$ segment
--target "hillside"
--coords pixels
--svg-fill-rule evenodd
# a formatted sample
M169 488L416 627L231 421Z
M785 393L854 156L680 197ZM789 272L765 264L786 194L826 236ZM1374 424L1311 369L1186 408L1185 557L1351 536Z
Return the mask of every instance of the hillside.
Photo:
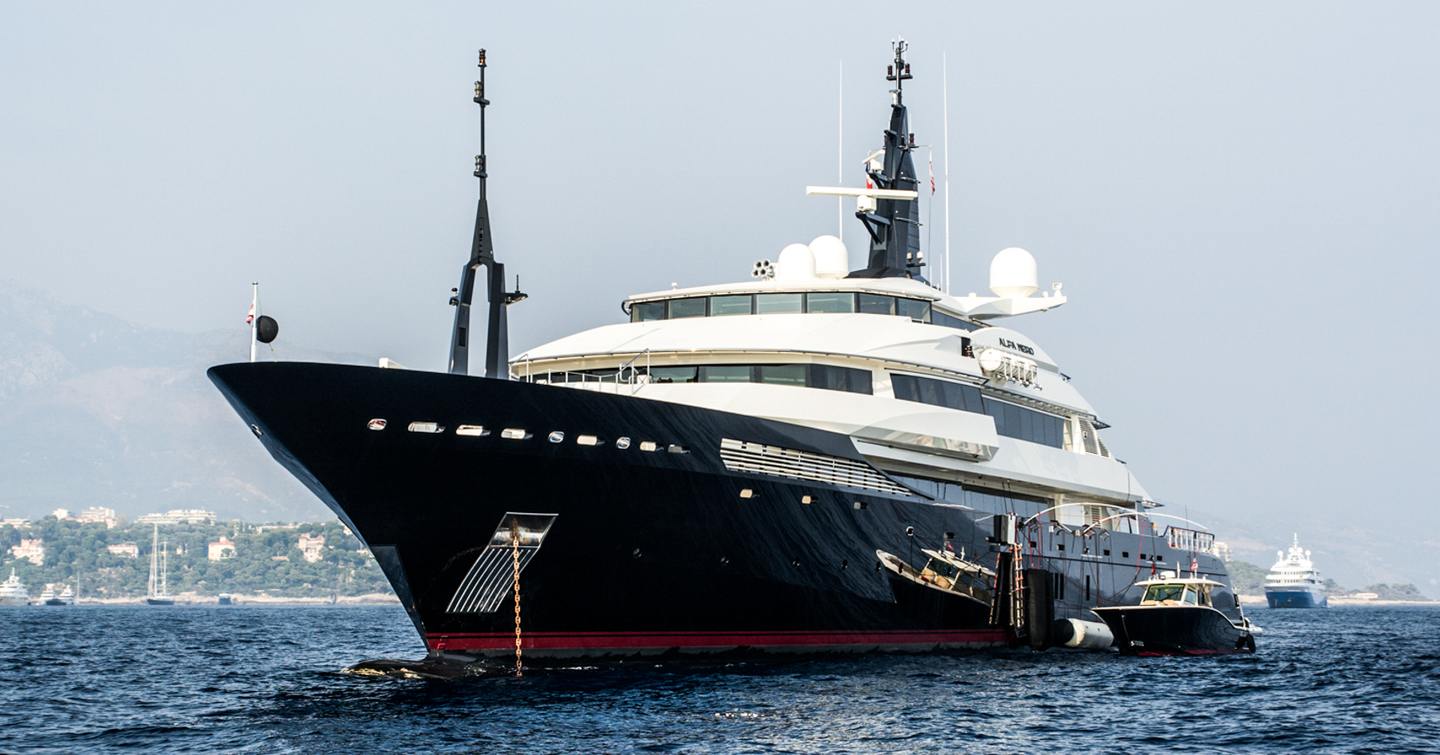
M249 333L239 322L233 331L190 334L136 326L109 315L61 303L39 293L0 280L0 479L0 517L38 517L58 507L108 506L127 516L179 507L211 508L223 517L254 521L328 519L328 512L265 453L204 375L205 368L246 354ZM368 361L352 355L324 354L286 343L287 358L357 363Z

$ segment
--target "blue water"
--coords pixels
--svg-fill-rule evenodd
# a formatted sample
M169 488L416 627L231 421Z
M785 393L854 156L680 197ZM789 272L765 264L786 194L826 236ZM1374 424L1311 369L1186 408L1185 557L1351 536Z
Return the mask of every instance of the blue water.
M1336 608L1318 611L1252 610L1252 617L1267 629L1256 656L1142 659L1060 652L858 657L746 663L646 663L447 682L354 676L341 670L361 658L422 656L412 625L398 607L238 608L74 607L0 610L0 751L181 750L280 752L431 751L642 751L815 752L1298 750L1390 751L1435 749L1440 725L1440 608Z

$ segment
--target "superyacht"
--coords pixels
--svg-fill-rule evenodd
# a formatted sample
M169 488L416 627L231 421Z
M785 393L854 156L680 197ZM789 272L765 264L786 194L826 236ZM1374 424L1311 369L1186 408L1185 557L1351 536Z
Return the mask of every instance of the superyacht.
M859 265L836 235L786 246L739 282L638 293L624 298L625 321L599 325L509 357L507 310L525 297L508 286L492 245L484 135L486 60L482 50L474 100L481 108L479 195L471 252L451 297L454 319L447 372L290 362L237 363L212 367L208 374L262 445L366 542L434 659L460 661L600 657L719 652L918 651L965 647L1073 645L1066 637L1106 632L1092 607L1134 604L1157 571L1184 569L1213 582L1212 604L1235 621L1242 620L1211 531L1165 512L1104 442L1105 423L1052 353L1010 324L1018 316L1054 310L1069 301L1059 283L1041 292L1033 255L1007 248L991 261L989 294L952 295L929 282L920 231L919 190L904 88L913 71L898 41L886 71L890 100L882 146L864 159L864 187L810 187L811 195L852 197L866 249ZM477 288L485 295L484 376L470 374L471 311Z
M1292 539L1292 544L1285 552L1277 552L1277 560L1266 577L1264 588L1268 605L1272 608L1323 608L1329 605L1324 583L1313 564L1310 551L1300 547L1297 532Z

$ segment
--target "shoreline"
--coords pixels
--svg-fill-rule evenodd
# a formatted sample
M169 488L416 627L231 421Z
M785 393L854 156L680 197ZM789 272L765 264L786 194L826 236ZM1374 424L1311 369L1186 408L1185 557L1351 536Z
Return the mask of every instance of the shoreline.
M1364 599L1340 596L1330 596L1328 600L1328 606L1335 607L1376 606L1381 607L1414 606L1435 606L1440 605L1440 600L1424 599L1417 600L1405 599ZM1264 607L1268 605L1264 595L1255 595L1241 594L1239 598L1242 606L1249 607L1259 606Z
M356 606L399 605L398 597L388 593L371 593L336 597L333 602L330 597L292 597L257 594L230 593L234 605L293 606ZM181 594L169 596L177 606L219 606L217 595ZM114 606L145 605L145 597L82 599L75 604L83 606Z

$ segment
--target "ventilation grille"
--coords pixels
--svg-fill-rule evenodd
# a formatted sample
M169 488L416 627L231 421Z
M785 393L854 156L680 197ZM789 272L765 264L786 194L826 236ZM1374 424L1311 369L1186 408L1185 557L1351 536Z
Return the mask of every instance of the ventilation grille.
M520 536L518 550L519 568L522 572L538 552L556 515L507 513L492 534L488 545L481 551L461 582L446 608L447 613L493 613L512 592L515 568L512 540L513 534L518 528Z
M912 492L862 462L819 454L724 438L721 442L720 456L727 470L804 480L845 487L872 490L913 497Z

